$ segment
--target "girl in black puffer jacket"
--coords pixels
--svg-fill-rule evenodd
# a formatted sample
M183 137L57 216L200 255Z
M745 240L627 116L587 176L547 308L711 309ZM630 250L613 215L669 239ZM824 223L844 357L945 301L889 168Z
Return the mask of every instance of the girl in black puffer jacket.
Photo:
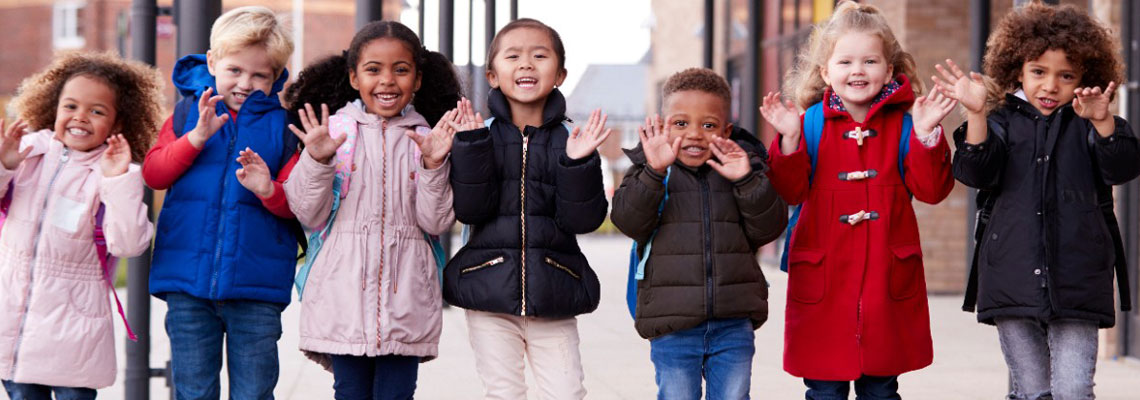
M524 354L529 358L541 392L563 398L585 397L575 315L593 311L599 303L599 281L576 243L575 235L592 232L603 222L607 209L597 148L611 132L604 129L605 117L595 110L584 129L567 130L564 97L554 88L566 78L564 50L557 32L538 21L523 18L507 25L496 35L489 50L488 80L492 87L488 100L493 118L487 121L473 113L469 102L460 104L463 121L452 147L451 179L457 220L472 227L470 239L444 270L444 298L451 304L467 309L469 333L487 398L527 398L522 366Z

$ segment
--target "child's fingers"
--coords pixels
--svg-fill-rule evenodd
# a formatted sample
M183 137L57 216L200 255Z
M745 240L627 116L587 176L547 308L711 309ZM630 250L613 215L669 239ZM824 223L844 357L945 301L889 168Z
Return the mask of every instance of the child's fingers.
M600 136L597 141L599 144L605 142L612 133L612 129L605 129L603 133Z
M1105 90L1106 95L1107 94L1114 93L1117 85L1115 81L1110 81Z
M288 127L293 134L304 143L308 143L306 141L306 134L300 130L294 125L289 123Z
M211 96L212 88L207 88L200 97L198 101L198 107L199 111L204 110L207 106L209 100Z
M962 69L951 59L947 59L947 63L950 67L954 77L957 79L966 76Z
M642 125L637 127L637 131L639 138L640 142L644 145L648 140L644 125Z
M301 122L304 127L306 132L311 132L317 124L316 117L317 115L314 110L311 104L307 103L305 105L306 114L305 117Z
M580 136L581 128L576 126L571 130L570 134L570 138L572 139L576 139Z
M322 103L321 106L322 111L321 118L321 125L319 126L325 127L323 126L328 126L329 112L329 108L327 104Z
M426 139L421 137L412 130L406 130L405 135L422 148L423 144Z
M984 83L984 77L982 74L972 71L970 73L970 79L977 83L982 84Z
M676 138L675 138L672 144L671 149L672 153L675 155L679 153L681 145L681 141L682 141L680 137Z
M943 77L941 78L949 82L954 82L958 78L953 75L945 68L942 65L938 64L935 67L936 71ZM949 64L949 59L948 62Z

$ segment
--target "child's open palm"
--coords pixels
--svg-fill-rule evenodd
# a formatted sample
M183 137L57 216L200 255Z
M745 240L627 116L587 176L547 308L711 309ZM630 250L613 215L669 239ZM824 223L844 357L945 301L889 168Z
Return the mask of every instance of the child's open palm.
M566 153L569 158L574 160L581 159L590 155L607 139L612 132L612 129L606 129L605 124L608 117L599 109L595 109L591 114L585 128L575 127L571 132L566 144Z
M6 170L14 170L25 159L32 149L30 146L22 152L19 149L22 137L26 134L27 123L18 119L9 126L5 126L6 121L0 118L0 132L3 136L0 139L0 162Z
M945 96L938 90L933 90L926 95L919 98L915 101L912 111L914 119L914 128L916 133L920 136L930 134L953 109L957 105L957 101L949 97Z
M453 120L448 122L448 126L453 130L457 132L469 131L479 129L485 127L485 121L480 113L475 112L470 100L466 98L461 98L457 103L457 108L452 111L456 112Z
M274 191L274 187L268 166L260 156L248 147L240 153L236 160L243 166L235 171L237 178L243 187L262 198L267 198L273 195Z
M668 166L674 163L681 145L681 137L669 142L670 126L664 124L659 114L651 117L646 117L645 124L638 128L639 136L648 166L660 173L665 173Z
M939 64L934 67L942 75L941 79L937 76L931 76L937 86L938 90L948 97L961 103L970 113L981 113L984 109L987 93L983 75L972 71L967 75L951 60L947 58L946 62L950 69L948 70Z
M445 113L436 124L428 135L421 137L414 130L410 130L404 133L419 146L422 155L424 167L428 169L435 169L440 167L443 163L445 158L450 151L456 131L452 126L459 122L459 113L458 109L453 109Z
M346 141L348 135L342 135L336 138L331 137L329 131L329 110L326 104L321 105L322 112L319 119L310 104L305 104L305 108L298 111L299 119L305 130L301 130L291 123L288 128L305 144L305 150L314 159L322 163L328 163L335 154L338 147Z
M791 101L782 102L780 98L780 92L769 92L764 98L760 110L763 117L771 125L782 135L797 142L801 131L801 121L800 117Z
M1102 121L1113 116L1109 110L1109 105L1111 102L1111 95L1114 91L1116 87L1116 82L1110 82L1103 93L1099 87L1087 88L1077 88L1074 92L1076 96L1073 104L1073 108L1077 115L1094 122L1098 121Z
M736 181L743 178L752 172L752 168L747 153L735 142L726 138L715 136L712 141L710 148L716 160L710 159L705 162L729 181Z
M121 134L110 136L107 141L108 147L104 152L99 163L104 177L113 177L121 175L127 172L131 159L131 152L129 144L123 136Z
M216 104L224 98L220 95L212 96L213 92L213 88L207 88L202 94L198 101L198 105L199 117L196 125L188 135L188 139L195 148L201 149L205 142L217 132L226 122L230 118L227 112L219 116L216 111Z

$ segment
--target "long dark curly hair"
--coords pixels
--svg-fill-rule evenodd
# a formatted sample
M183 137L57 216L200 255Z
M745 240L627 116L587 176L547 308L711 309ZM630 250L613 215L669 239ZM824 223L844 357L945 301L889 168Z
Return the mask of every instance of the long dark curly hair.
M403 24L393 21L376 21L368 24L356 33L349 47L343 54L326 57L310 65L300 72L297 81L285 92L285 99L291 115L295 117L305 104L327 104L332 112L361 97L360 92L351 86L349 72L357 67L362 49L372 41L384 38L394 38L405 43L412 53L417 73L421 74L421 86L415 93L413 104L417 112L424 116L430 125L434 125L447 111L453 108L462 95L460 83L451 61L440 53L427 50L413 31Z
M116 122L120 124L120 132L129 144L133 161L142 162L155 136L159 130L162 119L163 83L155 69L143 63L123 59L112 53L80 52L60 53L46 69L23 80L18 90L18 95L12 105L20 117L28 123L29 128L36 130L54 128L59 99L63 86L71 79L78 76L90 77L108 86L115 95Z
M1024 63L1037 59L1048 50L1060 50L1064 52L1068 60L1081 75L1079 87L1098 87L1105 89L1110 81L1122 83L1124 76L1124 66L1121 54L1122 49L1116 35L1085 12L1072 5L1050 6L1034 2L1021 7L1007 14L987 41L987 48L984 58L984 72L989 79L989 93L987 97L987 110L1003 104L1005 93L1013 92L1021 87L1020 77Z

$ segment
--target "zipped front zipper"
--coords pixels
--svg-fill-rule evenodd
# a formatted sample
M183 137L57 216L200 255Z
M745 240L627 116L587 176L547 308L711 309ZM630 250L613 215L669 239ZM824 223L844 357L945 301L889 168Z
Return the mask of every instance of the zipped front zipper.
M706 308L707 318L713 318L713 305L715 300L713 286L713 260L711 250L712 244L711 213L709 187L707 176L702 175L699 180L701 185L702 207L703 212L702 221L704 232L704 240L703 253L706 270L706 296L707 306Z
M38 245L41 238L48 208L48 204L51 198L52 189L63 167L69 160L69 149L64 147L60 157L60 161L55 170L49 182L41 210L33 244L32 258L29 264L29 272L28 287L26 291L23 311L13 352L12 366L10 372L10 377L14 378L16 374L16 370L19 352L30 306L31 297L34 285L34 273L36 260L38 256Z
M386 141L385 135L387 128L388 121L385 117L381 122L380 148L381 152L381 183L380 222L380 264L377 277L377 333L376 344L378 349L381 344L382 332L381 328L382 290L382 279L384 268L385 245L384 240L386 208L387 172ZM396 278L395 273L396 269L393 268L392 283L394 293L396 288Z
M526 234L527 230L526 219L526 181L527 161L529 137L523 130L519 130L523 140L522 147L522 163L520 183L520 201L521 253L520 270L521 280L521 316L526 316L526 255L527 243Z
M221 195L219 199L217 232L216 230L215 254L212 266L210 294L212 298L216 298L218 294L219 267L222 250L224 234L225 217L223 214L227 211L225 206L227 195L227 189L229 180L225 172L227 168L223 166L223 176L221 180ZM228 160L234 159L233 152L238 134L235 128L228 142L226 154ZM219 129L220 132L224 127ZM226 110L227 114L230 111Z
M460 271L461 274L464 274L472 272L488 267L500 264L505 261L505 257L500 256L493 259L483 263L473 266L465 268Z

